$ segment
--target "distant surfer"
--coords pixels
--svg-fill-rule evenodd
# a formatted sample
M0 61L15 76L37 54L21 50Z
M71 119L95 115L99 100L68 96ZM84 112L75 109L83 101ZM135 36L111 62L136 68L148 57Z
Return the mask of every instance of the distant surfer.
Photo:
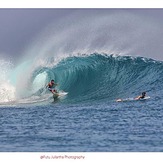
M143 99L146 97L146 92L142 92L142 95L138 96L139 97L134 98L134 100L138 100ZM130 101L129 97L128 99L117 99L116 102Z
M54 93L58 93L56 89L55 90L55 86L59 85L53 81L55 80L51 80L47 85L46 88L48 88L48 90L54 94Z
M146 92L142 92L142 95L139 96L135 98L135 100L144 99L146 95Z

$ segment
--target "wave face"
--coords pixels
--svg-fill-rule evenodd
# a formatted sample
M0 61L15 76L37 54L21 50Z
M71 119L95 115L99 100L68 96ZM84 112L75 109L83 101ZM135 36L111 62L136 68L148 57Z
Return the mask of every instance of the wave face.
M112 100L118 97L126 97L141 93L142 91L146 91L150 92L160 90L162 84L161 82L163 78L163 65L161 62L157 62L153 60L139 57L135 58L127 56L119 56L115 57L111 55L92 54L84 56L76 57L70 57L65 59L60 62L54 67L50 69L43 71L48 74L48 78L50 79L54 77L57 82L60 83L60 88L70 93L69 94L68 98L74 101L95 100L105 99L108 100Z
M45 88L46 83L52 79L59 83L58 89L63 90L69 93L65 101L72 102L95 101L102 100L112 100L116 98L131 97L141 93L142 91L146 91L150 93L154 93L162 91L163 69L163 63L154 60L141 57L120 56L116 56L104 54L91 54L89 55L84 55L68 57L61 60L56 64L53 60L48 61L46 66L38 65L34 68L25 70L25 67L31 66L31 62L22 65L18 68L12 72L15 77L16 73L17 73L26 84L22 85L21 90L18 80L17 82L18 86L15 85L16 95L17 93L17 98L24 98L29 100L37 96L38 98L36 101L40 99L44 99L50 94ZM18 71L22 70L22 66L24 67L23 71L18 73ZM22 79L22 75L24 78Z

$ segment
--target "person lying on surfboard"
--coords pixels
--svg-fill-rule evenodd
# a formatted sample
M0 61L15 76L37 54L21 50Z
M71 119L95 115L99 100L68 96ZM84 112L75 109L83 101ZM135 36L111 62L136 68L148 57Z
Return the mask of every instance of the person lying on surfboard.
M57 89L56 91L55 86L59 85L53 81L55 80L51 80L47 85L46 88L48 88L48 90L54 94L55 93L57 93Z
M143 99L146 97L146 92L142 92L142 95L138 96L139 97L134 98L134 100L138 100ZM127 101L129 100L130 101L129 99L117 99L116 102L120 102Z
M135 98L135 100L144 99L146 95L146 92L142 92L142 95L139 96Z

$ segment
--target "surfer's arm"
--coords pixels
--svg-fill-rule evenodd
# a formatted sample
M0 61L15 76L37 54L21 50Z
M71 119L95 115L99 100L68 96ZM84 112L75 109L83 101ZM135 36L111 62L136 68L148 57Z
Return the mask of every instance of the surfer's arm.
M140 96L139 96L134 99L137 100L138 100L142 97Z

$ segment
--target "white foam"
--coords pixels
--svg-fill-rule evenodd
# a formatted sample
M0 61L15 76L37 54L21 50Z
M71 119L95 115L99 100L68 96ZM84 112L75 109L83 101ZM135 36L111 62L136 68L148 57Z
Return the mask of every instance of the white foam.
M15 99L15 87L13 87L7 80L5 83L1 83L0 86L0 103L4 102L8 102L16 100Z
M8 75L10 71L10 69L12 66L11 62L10 61L0 60L0 68L1 66L0 73L0 103L9 102L15 100L15 87L13 86L8 78Z

